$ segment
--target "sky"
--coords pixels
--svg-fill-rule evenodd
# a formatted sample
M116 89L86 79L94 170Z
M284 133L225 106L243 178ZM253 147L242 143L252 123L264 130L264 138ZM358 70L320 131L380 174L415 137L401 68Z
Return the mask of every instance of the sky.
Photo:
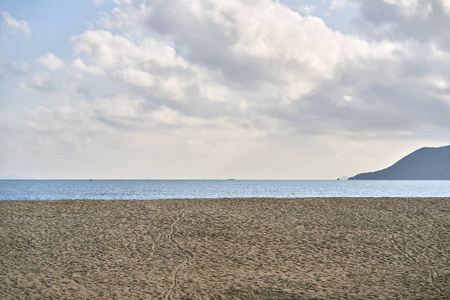
M52 0L32 1L0 0L0 178L70 179L333 179L386 168L404 156L421 147L450 145L450 0L199 0Z

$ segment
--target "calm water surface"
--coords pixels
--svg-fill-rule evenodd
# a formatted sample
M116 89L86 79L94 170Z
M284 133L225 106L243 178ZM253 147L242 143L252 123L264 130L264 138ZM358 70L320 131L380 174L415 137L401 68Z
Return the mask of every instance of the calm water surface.
M0 200L47 200L70 199L166 199L179 198L225 198L258 197L293 198L298 197L450 197L450 181L348 181L326 180L90 180L0 180Z

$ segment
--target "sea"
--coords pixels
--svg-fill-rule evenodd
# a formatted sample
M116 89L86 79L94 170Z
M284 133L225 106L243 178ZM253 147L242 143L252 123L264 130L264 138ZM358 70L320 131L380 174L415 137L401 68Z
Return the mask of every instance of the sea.
M0 180L0 200L64 200L74 199L127 200L179 199L210 198L300 198L323 197L450 197L450 181L404 181L400 180L390 181L378 180L374 181L366 180L359 181L337 180Z

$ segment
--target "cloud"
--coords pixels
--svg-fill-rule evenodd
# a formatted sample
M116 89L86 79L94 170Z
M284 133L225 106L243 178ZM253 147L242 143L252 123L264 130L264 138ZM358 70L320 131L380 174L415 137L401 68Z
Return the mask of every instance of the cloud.
M73 48L77 54L85 54L88 59L89 63L105 69L117 68L117 66L134 65L143 61L148 61L148 64L164 67L173 67L184 63L175 57L175 51L165 44L152 39L146 39L137 45L125 37L120 35L114 35L110 32L103 30L89 30L82 34L72 38Z
M332 0L330 4L329 9L331 11L337 10L342 8L346 5L348 0Z
M414 1L392 0L361 0L360 12L362 17L360 26L369 36L401 41L413 39L422 42L435 43L447 51L450 51L450 39L447 28L450 28L450 2L447 0L430 0Z
M79 69L94 70L98 73L104 72L113 78L136 88L143 97L147 98L150 106L157 106L164 105L181 110L185 113L213 117L207 113L215 115L221 111L226 111L234 108L236 103L241 106L241 100L228 88L214 81L215 76L203 67L191 64L177 54L175 50L167 45L152 39L145 39L138 43L134 43L120 35L114 35L105 31L99 30L97 31L88 31L83 34L72 39L75 52L85 55L89 65L84 64L79 57L75 62Z
M95 4L93 5L99 6L108 1L110 0L90 0Z
M392 62L399 48L398 44L387 42L366 42L354 36L349 36L330 30L321 19L313 16L303 17L286 7L275 2L259 0L249 4L238 1L205 1L162 1L146 1L139 6L123 1L110 17L110 26L115 26L127 33L132 28L145 28L150 36L140 43L135 43L122 36L103 31L89 31L73 39L75 52L87 54L87 58L95 67L113 70L115 76L135 86L147 86L144 92L154 103L167 105L186 114L195 114L206 118L221 115L232 117L245 117L249 120L258 119L258 115L284 119L283 111L296 112L298 121L290 124L300 126L310 118L300 109L305 101L310 105L322 107L322 97L310 102L310 94L333 81L347 67L369 64L372 68L379 62ZM158 68L153 67L157 58L166 62ZM142 81L143 76L151 76L152 79ZM326 104L332 107L336 105L331 102ZM316 110L314 114L320 114L320 110Z
M442 128L448 125L445 116L448 111L448 98L445 93L450 76L445 66L450 59L447 54L429 43L387 36L382 40L364 40L354 35L346 35L329 29L321 19L313 16L302 16L288 7L272 1L258 0L249 4L239 1L193 1L173 0L161 2L148 0L143 2L117 1L118 5L107 18L120 33L114 34L106 30L90 30L71 38L74 51L79 57L73 61L73 66L83 72L109 77L131 88L135 96L145 100L140 107L143 113L171 110L170 115L203 119L206 123L219 119L249 127L261 127L268 131L272 125L282 131L295 131L307 134L364 134L368 132L393 135L404 135L413 130L426 131L426 127ZM408 1L379 1L361 3L361 15L371 22L365 14L368 5L380 8L398 8L396 19L420 17L422 1L417 5ZM332 2L335 8L345 5L345 1ZM133 32L147 32L137 39ZM421 57L429 57L425 62Z
M53 80L49 74L45 72L42 72L35 74L32 79L32 84L31 86L35 89L42 91L47 91L47 92L55 90L55 86Z
M74 60L73 61L72 63L75 68L81 71L86 72L92 74L99 75L104 74L104 70L102 68L94 66L88 66L84 63L82 59L78 58Z
M315 6L311 5L302 5L298 7L297 10L300 13L307 14L305 15L310 15L316 8Z
M64 62L59 58L53 54L52 53L48 53L43 56L42 56L37 60L50 70L55 71L59 69L63 69L65 66Z
M2 12L3 20L3 25L2 27L6 30L11 32L14 33L19 30L20 31L22 31L25 35L29 35L31 32L31 30L28 24L28 23L23 20L18 21L11 16L8 12Z
M80 82L76 82L69 85L69 87L74 89L77 92L75 93L79 93L83 95L87 98L91 98L92 97L91 92L92 94L92 87L88 84L82 81Z
M7 62L1 67L9 74L15 76L23 75L27 74L30 69L29 65L28 64L24 62L20 64L19 64L12 62Z
M144 101L142 108L157 111L165 107L178 116L199 118L211 126L214 120L222 119L221 127L230 122L248 128L256 128L268 132L289 132L293 134L374 137L387 136L404 138L421 132L424 136L434 130L436 135L449 125L445 116L449 114L448 97L445 93L450 74L444 67L450 60L444 52L430 44L387 36L381 40L366 40L354 35L346 35L329 29L321 19L313 16L302 16L287 7L271 1L258 0L249 4L238 1L171 1L144 1L139 5L129 1L120 2L108 18L108 25L120 30L124 34L112 34L106 30L88 31L72 39L75 52L84 56L91 66L97 68L131 86ZM133 39L133 32L146 32L143 39ZM405 11L415 15L414 6L406 6ZM346 2L338 1L334 3L336 8ZM363 12L368 2L360 4Z
M448 141L450 124L450 54L445 45L446 1L359 1L358 30L350 35L329 28L326 23L328 4L304 15L298 13L298 2L259 0L249 2L209 0L124 1L115 0L116 7L101 20L97 29L81 32L71 38L73 59L67 63L49 52L38 60L44 65L32 75L23 74L34 88L28 90L36 104L26 116L19 131L27 132L26 141L33 145L30 149L45 149L47 158L62 153L72 153L81 166L86 160L99 161L97 170L108 170L121 176L123 169L132 177L216 177L235 171L243 177L316 178L331 177L318 172L329 168L334 176L351 175L364 160L374 164L376 151L400 156L427 142ZM332 1L330 5L339 10L347 1ZM67 69L63 77L42 67L52 70ZM118 157L130 157L132 163L125 165ZM11 145L4 153L14 153ZM10 72L19 72L17 64Z

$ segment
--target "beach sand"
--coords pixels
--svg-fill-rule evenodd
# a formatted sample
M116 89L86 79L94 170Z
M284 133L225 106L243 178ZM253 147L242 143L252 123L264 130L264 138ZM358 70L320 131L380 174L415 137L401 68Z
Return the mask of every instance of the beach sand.
M122 298L139 299L450 299L450 198L364 198L254 199L157 200L141 201L94 201L90 200L46 201L0 201L0 299L118 299Z

